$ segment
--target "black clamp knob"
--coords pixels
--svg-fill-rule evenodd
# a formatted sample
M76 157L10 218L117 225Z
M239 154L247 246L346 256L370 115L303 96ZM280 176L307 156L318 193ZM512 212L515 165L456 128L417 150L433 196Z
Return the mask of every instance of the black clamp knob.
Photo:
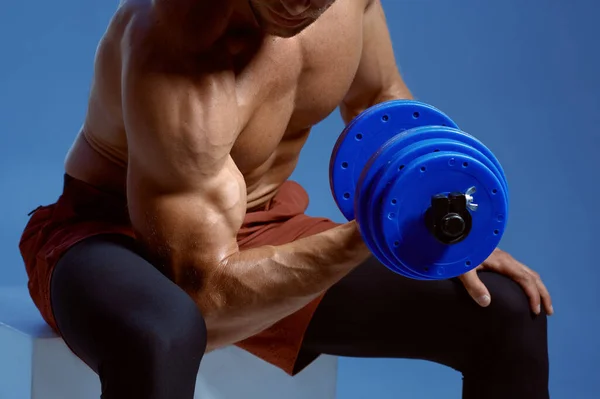
M425 221L429 231L433 234L436 239L445 244L455 244L465 239L471 231L472 225L472 218L468 208L467 196L462 193L450 193L449 195L441 194L436 195L431 198L431 206L427 211L425 217Z

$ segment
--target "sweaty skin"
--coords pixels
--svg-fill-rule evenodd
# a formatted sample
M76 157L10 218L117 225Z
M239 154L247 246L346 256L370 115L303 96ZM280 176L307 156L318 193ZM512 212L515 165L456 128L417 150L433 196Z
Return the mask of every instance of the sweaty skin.
M370 256L353 222L283 246L267 246L240 252L235 239L247 211L266 203L291 175L311 128L339 107L346 123L366 108L387 99L412 97L398 73L380 0L250 0L177 0L126 0L121 3L97 49L94 74L86 120L67 157L66 173L101 189L127 193L131 221L138 237L154 258L197 303L207 323L210 350L246 339L300 309ZM297 27L290 21L298 17Z

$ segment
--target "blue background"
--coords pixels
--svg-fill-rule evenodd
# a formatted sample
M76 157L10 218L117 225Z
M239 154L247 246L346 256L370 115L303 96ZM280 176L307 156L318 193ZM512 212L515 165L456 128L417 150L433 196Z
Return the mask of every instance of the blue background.
M511 216L501 247L541 273L553 296L557 314L549 320L552 398L600 398L599 292L596 288L600 277L593 240L600 225L597 152L600 121L600 29L597 24L600 3L589 0L482 1L478 0L383 0L397 56L404 77L416 97L437 106L455 119L463 129L476 135L494 151L505 168L511 192ZM3 2L0 20L0 205L0 250L2 254L0 285L25 285L26 275L16 246L28 212L38 205L53 202L61 191L64 156L84 118L96 45L118 3L97 0L56 2L32 0ZM390 398L460 398L461 375L442 366L418 361L342 359L340 368L339 399ZM312 197L310 212L342 221L329 193L327 170L331 147L343 126L337 112L313 130L294 177L307 187Z

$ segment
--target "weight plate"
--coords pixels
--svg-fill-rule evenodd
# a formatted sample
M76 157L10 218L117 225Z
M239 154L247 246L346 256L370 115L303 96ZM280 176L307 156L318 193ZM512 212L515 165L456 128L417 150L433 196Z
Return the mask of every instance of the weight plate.
M468 155L450 151L440 151L424 155L415 159L400 169L393 161L386 170L390 172L395 171L396 176L381 176L390 182L382 196L381 212L377 215L381 233L398 263L415 273L433 279L448 279L464 274L484 261L498 245L505 228L507 209L506 199L502 192L502 184L493 172L480 161ZM471 187L476 187L478 210L472 213L472 228L469 235L461 242L451 245L440 243L429 231L424 221L425 213L429 208L431 197L437 194L458 191L464 192Z
M399 168L408 163L413 159L429 153L444 151L452 151L468 155L480 161L495 174L502 184L502 192L508 202L506 190L507 185L502 173L499 172L492 160L481 152L475 147L471 146L465 142L471 139L463 134L458 134L453 138L437 138L435 133L428 135L423 135L426 139L410 143L400 135L392 139L382 147L378 155L383 159L393 159ZM454 138L463 139L457 142ZM432 127L433 132L438 128ZM387 156L383 154L392 154Z
M378 151L385 142L401 132L421 126L439 125L457 128L458 127L452 119L431 105L411 100L392 100L372 107L364 111L347 126L339 137L334 147L330 161L330 186L335 202L346 219L351 220L355 219L354 205L355 201L356 185L365 166L373 154Z
M393 143L391 140L387 142L380 149L380 151L385 150L385 146L392 145L396 148L401 148L426 139L448 139L462 142L472 147L488 158L495 168L491 168L503 185L503 190L506 196L507 202L509 202L509 192L504 171L499 161L489 148L484 145L480 140L469 134L456 128L441 126L421 126L403 132L393 138Z
M378 207L369 209L367 205L356 209L356 219L363 238L372 255L376 258L385 266L396 273L412 279L424 280L429 278L416 273L407 268L396 260L394 256L390 256L384 252L385 246L380 244L381 237L377 234L381 228L374 225L378 219L376 216L378 212ZM358 199L358 201L366 205L369 204L370 201ZM366 191L364 195L368 195Z
M420 280L429 278L413 272L405 267L397 261L393 255L387 254L385 245L381 245L385 241L377 234L381 231L381 227L375 224L380 219L376 216L379 212L378 207L381 202L381 181L379 177L384 171L384 167L391 160L384 156L379 158L373 157L369 160L360 177L357 186L355 197L355 217L362 236L367 246L375 257L385 266L397 273L407 277ZM393 158L393 153L389 155Z
M377 215L381 214L382 195L386 187L390 182L386 181L381 178L386 171L386 167L396 154L389 152L379 155L378 159L373 158L369 161L360 178L357 186L355 203L356 215L356 220L361 230L361 233L368 247L374 256L384 265L393 271L406 277L418 280L424 280L429 278L414 272L402 265L390 251L386 244L385 238L382 234L383 230L381 225L379 225L380 219ZM379 167L372 165L380 162ZM365 178L368 174L372 177L369 179Z
M429 139L416 142L406 147L401 147L403 141L395 138L385 145L377 156L389 159L388 163L379 172L372 185L368 207L375 209L383 203L382 196L387 187L397 178L398 171L425 155L445 151L450 151L468 155L478 160L493 173L495 167L488 158L475 149L461 142L448 139ZM373 240L389 263L395 264L400 263L395 259L394 249L386 239L386 235L383 226L373 226L380 220L372 218L366 222L370 224L369 229L374 236ZM468 187L447 187L446 192L460 191L464 193ZM422 279L431 279L431 276L421 274L419 270L412 270L412 278L415 274ZM406 276L406 267L398 267ZM503 195L503 190L499 189L496 194ZM412 187L402 187L403 190L412 190ZM479 196L475 192L475 203ZM374 214L379 214L384 211L378 210Z
M497 169L490 159L476 149L462 142L451 139L428 139L415 142L405 147L401 136L396 136L390 140L369 160L359 180L356 196L355 206L357 210L356 217L364 237L368 237L368 246L376 257L387 266L394 265L398 272L408 277L420 279L429 279L429 276L420 275L417 269L413 272L398 264L386 243L382 227L377 225L379 219L372 216L380 213L378 209L382 201L381 196L396 174L396 168L401 168L418 158L426 154L442 151L452 151L468 155L480 161L495 174L498 175ZM448 191L457 191L464 190L463 188L448 188ZM457 134L452 137L461 139L466 136L463 134ZM501 189L502 195L506 193Z
M360 184L357 188L355 198L355 211L354 216L364 241L373 256L379 260L383 265L396 272L402 274L395 264L381 252L375 238L374 230L370 228L371 226L371 222L376 211L372 208L370 208L370 202L367 198L371 198L371 189L370 182L364 184Z

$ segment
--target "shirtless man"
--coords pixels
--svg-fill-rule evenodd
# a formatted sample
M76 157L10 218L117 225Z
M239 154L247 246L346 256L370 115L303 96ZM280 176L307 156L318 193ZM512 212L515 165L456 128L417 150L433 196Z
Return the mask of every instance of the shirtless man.
M499 249L477 270L449 281L421 282L395 275L370 256L353 222L342 224L304 214L309 200L301 186L288 180L311 128L339 107L346 123L363 110L385 100L412 97L398 72L380 0L123 0L98 47L88 112L81 131L67 157L64 191L56 203L36 209L19 243L29 277L30 294L47 322L62 335L72 351L100 375L104 399L191 399L201 358L207 352L233 343L294 376L321 354L360 357L417 358L445 364L464 374L464 398L548 398L547 314L553 313L550 298L538 275Z

